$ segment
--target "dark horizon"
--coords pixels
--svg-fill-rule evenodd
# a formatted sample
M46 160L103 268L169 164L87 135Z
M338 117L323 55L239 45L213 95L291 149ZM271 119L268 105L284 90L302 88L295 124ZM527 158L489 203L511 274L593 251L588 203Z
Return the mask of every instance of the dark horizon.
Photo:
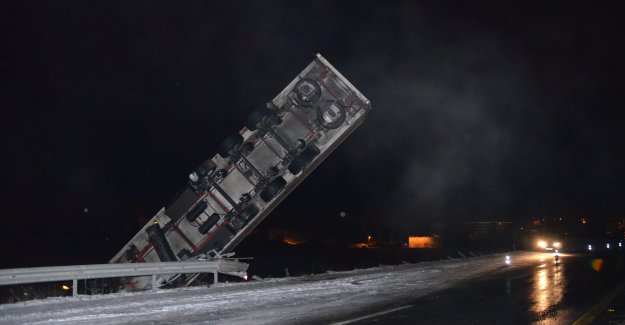
M373 109L365 123L303 182L260 226L306 229L312 224L341 224L356 235L363 224L379 224L396 232L419 232L455 222L486 220L523 221L538 217L607 218L624 216L622 152L625 146L623 100L622 4L598 7L581 1L519 5L484 1L457 4L359 1L298 3L254 1L212 4L197 2L162 8L141 3L111 4L43 2L36 6L21 4L4 11L8 35L2 62L5 90L1 105L4 109L2 188L3 226L0 231L0 267L107 262L165 204L184 186L189 171L213 153L222 139L241 128L248 113L276 95L319 51L372 102Z

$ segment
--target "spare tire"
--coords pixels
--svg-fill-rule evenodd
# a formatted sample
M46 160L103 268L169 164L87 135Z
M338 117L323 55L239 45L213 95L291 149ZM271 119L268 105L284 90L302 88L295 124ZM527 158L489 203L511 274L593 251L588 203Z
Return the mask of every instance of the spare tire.
M310 163L319 152L317 148L313 146L310 146L302 152L296 157L292 161L288 168L292 175L296 175L300 173L308 163Z
M278 177L272 181L261 193L260 196L263 201L268 202L272 200L285 186L287 182L281 177Z
M326 107L318 109L317 119L319 124L323 127L327 129L334 129L338 127L343 124L346 118L346 110L342 103L335 101Z
M198 230L201 234L205 235L208 231L210 229L220 220L220 216L216 213L213 213L198 229Z
M192 209L192 210L187 213L186 218L189 222L193 222L206 210L207 206L208 206L206 201L202 200Z
M293 89L296 98L296 102L300 105L304 107L310 107L319 102L322 93L321 88L318 82L312 79L304 78L297 82Z
M221 157L226 158L230 155L231 150L232 150L243 142L243 138L240 134L236 133L236 134L231 135L224 139L218 147L217 150L218 153Z

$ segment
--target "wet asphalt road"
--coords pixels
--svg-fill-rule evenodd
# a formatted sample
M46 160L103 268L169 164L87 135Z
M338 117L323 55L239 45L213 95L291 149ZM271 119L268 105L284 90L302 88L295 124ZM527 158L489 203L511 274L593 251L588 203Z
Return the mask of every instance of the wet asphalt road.
M623 306L601 305L600 301L613 292L625 279L623 271L623 254L613 254L609 255L563 254L560 259L560 263L556 265L552 254L537 254L536 258L511 267L503 266L497 271L463 283L450 289L441 291L424 297L391 306L385 309L403 308L396 311L354 322L354 324L528 324L537 322L543 324L573 324L578 320L589 321L588 312L594 307L601 312L593 323L608 323L610 319L618 318L624 314ZM624 296L621 292L614 301L618 302Z

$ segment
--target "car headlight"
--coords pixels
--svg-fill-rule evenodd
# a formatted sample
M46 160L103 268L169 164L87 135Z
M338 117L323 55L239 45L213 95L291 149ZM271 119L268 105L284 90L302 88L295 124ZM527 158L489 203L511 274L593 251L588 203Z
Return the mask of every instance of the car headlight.
M554 248L560 248L561 246L560 242L554 242L553 245Z
M543 248L543 249L547 247L547 242L542 240L541 240L537 242L538 247Z

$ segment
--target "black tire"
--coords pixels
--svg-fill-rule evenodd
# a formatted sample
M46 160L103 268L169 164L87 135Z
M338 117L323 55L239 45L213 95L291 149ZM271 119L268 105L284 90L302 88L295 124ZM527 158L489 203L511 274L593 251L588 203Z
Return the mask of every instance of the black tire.
M306 149L296 157L292 161L288 168L292 175L296 175L300 173L308 163L310 163L314 158L319 153L317 148L310 146Z
M236 133L236 134L231 135L224 139L218 147L217 150L218 153L221 157L226 158L230 155L231 150L232 150L243 142L243 138L240 134Z
M242 221L243 225L247 224L250 220L258 214L259 210L255 205L251 204L252 205L249 205L240 213L239 218Z
M285 186L287 183L282 177L278 177L272 181L261 193L260 196L263 201L268 202L272 200Z
M271 115L273 113L268 108L264 107L259 107L250 114L245 122L245 127L251 131L255 131L258 127L258 126L266 117Z
M254 147L254 143L250 142L244 142L240 147L240 152L245 155L246 155L252 151L253 151Z
M318 110L317 116L317 120L319 124L323 127L327 129L334 129L338 127L343 124L346 118L346 110L342 103L336 101L325 107Z
M207 175L211 175L216 168L217 167L215 163L210 159L207 159L201 163L197 168L196 166L195 172L200 178L205 176Z
M208 231L210 229L220 220L220 216L216 213L213 213L198 229L198 230L201 234L205 235Z
M194 222L206 209L208 205L206 201L202 200L190 211L187 213L186 218L188 222Z

